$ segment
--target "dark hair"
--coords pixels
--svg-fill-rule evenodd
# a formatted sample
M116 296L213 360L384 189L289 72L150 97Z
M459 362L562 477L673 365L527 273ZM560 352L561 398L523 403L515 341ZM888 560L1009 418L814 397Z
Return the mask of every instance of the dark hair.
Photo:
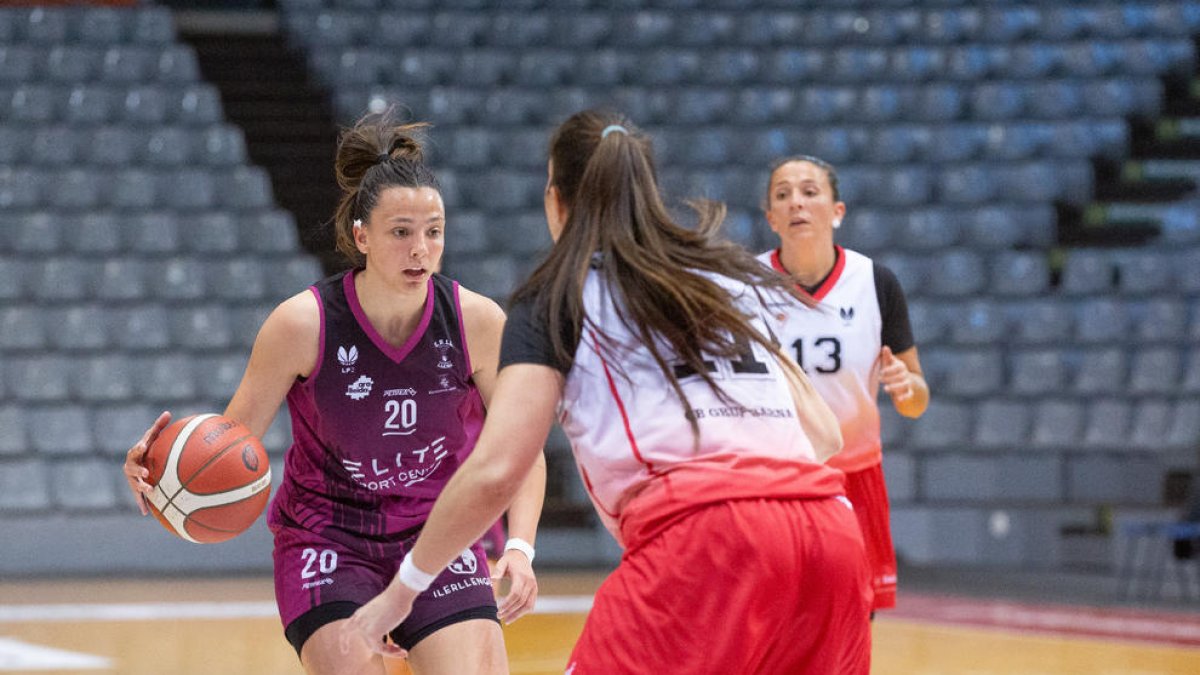
M705 366L705 355L737 359L754 342L777 354L781 353L738 309L730 291L705 274L714 273L752 285L793 291L791 282L754 258L746 249L716 236L726 211L721 203L702 201L689 203L701 216L694 230L674 222L659 193L649 138L617 114L590 110L575 114L557 129L550 140L551 180L568 210L567 222L549 256L514 293L513 301L532 301L534 316L544 320L558 361L571 364L584 319L582 290L595 253L602 255L599 271L614 294L621 322L646 346L681 401L695 433L699 430L671 363L659 348L660 340L671 348L670 359L680 359L724 399L724 392Z
M826 175L831 188L832 196L834 203L840 201L837 172L833 165L818 157L803 154L783 157L773 161L769 168L765 204L768 208L771 203L771 187L775 172L781 167L792 162L807 162L823 170Z
M363 256L354 243L353 223L356 219L367 220L382 191L390 187L429 187L441 192L436 178L424 162L419 132L430 125L420 122L403 124L397 121L393 109L379 113L367 114L351 128L341 130L335 162L335 174L342 193L334 218L337 249L356 265L363 264Z

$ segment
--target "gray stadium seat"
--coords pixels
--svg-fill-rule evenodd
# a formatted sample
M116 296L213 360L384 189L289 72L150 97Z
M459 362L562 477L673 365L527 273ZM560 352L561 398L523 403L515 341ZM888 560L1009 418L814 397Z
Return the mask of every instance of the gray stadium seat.
M169 105L172 120L184 124L208 126L224 121L224 114L219 93L211 84L198 83L177 89L172 93Z
M69 358L57 354L43 354L26 357L7 364L6 370L9 390L13 398L19 401L30 401L48 403L57 403L68 399L70 392L70 382L73 365Z
M1171 347L1152 347L1136 352L1131 360L1129 378L1129 390L1135 394L1170 394L1175 391L1182 365L1179 350Z
M263 266L261 260L247 257L237 257L208 263L206 272L208 280L206 286L217 298L231 301L248 302L260 300L264 297L266 285L263 275Z
M884 250L897 241L897 218L892 210L881 210L865 208L848 211L845 226L838 231L837 237L841 244L849 248L870 254L870 253Z
M950 323L950 337L954 343L970 345L986 345L1001 342L1007 337L1009 330L1006 314L1000 306L985 300L975 300L947 308L946 315L954 318Z
M298 250L298 238L297 229L292 216L289 212L278 209L272 209L243 215L239 220L240 242L252 251L268 253L290 253ZM456 215L452 222L458 221Z
M1118 276L1118 287L1121 292L1132 294L1148 294L1167 290L1172 284L1172 271L1169 258L1166 254L1152 251L1122 251L1113 257Z
M131 258L108 258L101 263L93 290L94 297L101 300L117 301L140 300L147 296L146 264L143 259ZM154 282L158 281L155 277Z
M91 164L107 167L124 168L134 163L136 159L140 159L138 153L139 137L132 127L114 125L99 127L90 136L90 142L85 151L87 159ZM101 122L108 119L107 113ZM83 108L90 107L84 104Z
M1194 343L1187 355L1180 384L1181 391L1186 394L1200 394L1200 347Z
M40 459L22 459L3 463L3 471L0 471L0 512L12 513L45 511L50 505L49 486L50 481L45 463Z
M1087 418L1082 439L1086 450L1122 450L1126 448L1131 427L1132 412L1130 404L1126 399L1100 399L1089 404Z
M0 208L11 209L28 209L40 205L42 184L38 175L32 171L23 169L14 169L7 167L0 167Z
M32 264L25 261L5 256L0 256L0 300L13 301L25 298L25 293L28 287L29 270Z
M1019 351L1012 354L1010 358L1009 388L1012 392L1023 395L1054 395L1063 390L1067 381L1066 373L1067 369L1061 352L1050 349L1031 351Z
M103 476L111 472L111 463L95 459L80 461L55 462L51 469L54 478L50 485L54 504L68 511L78 511L92 513L98 510L104 511L112 509L117 503L117 486L114 481L97 480L97 476Z
M1193 398L1182 398L1177 401L1172 412L1171 422L1167 432L1166 443L1167 447L1184 450L1193 450L1200 439L1200 401Z
M938 255L938 264L931 272L930 282L924 289L937 296L960 297L973 295L983 290L986 285L987 275L983 262L979 255L969 250L956 249Z
M22 45L5 44L0 46L0 82L17 84L35 80L34 76L37 71L37 52L28 46Z
M201 260L192 257L176 256L152 263L148 267L147 280L155 281L150 286L156 296L162 299L175 301L182 300L194 300L205 297L207 290L203 264Z
M69 84L86 82L90 80L96 71L96 67L99 60L97 52L90 48L72 46L68 45L59 45L50 49L46 56L44 71L45 76L51 81Z
M38 128L34 133L28 148L28 158L33 162L40 165L58 167L75 164L77 159L81 154L81 140L78 134L68 127L56 125Z
M92 410L92 418L95 431L96 449L105 455L123 456L152 423L161 410L142 402L128 402L130 403L100 404Z
M129 89L123 100L122 120L134 126L156 125L162 123L168 119L168 106L167 93L160 88L147 86L134 86Z
M96 263L75 258L59 257L52 257L43 260L34 266L34 274L29 289L33 296L41 300L54 301L71 301L85 299L91 291L98 268Z
M92 7L83 10L78 14L72 31L81 42L99 45L105 45L123 42L132 27L133 12L120 10L112 7Z
M72 234L67 243L70 250L84 255L115 254L122 246L122 226L112 212L99 211L82 214L70 221L68 225Z
M194 211L210 209L217 205L219 189L212 173L201 169L183 168L158 174L157 186L163 205L183 211Z
M45 346L47 339L40 312L34 307L30 305L19 305L0 308L0 353L13 351L36 350Z
M133 374L137 368L129 356L122 354L109 354L88 357L80 359L73 386L77 395L85 402L109 402L130 400L136 393L133 382Z
M136 352L166 349L171 343L167 312L161 305L141 304L117 309L109 314L109 333L125 350Z
M1129 434L1129 448L1150 452L1160 452L1165 450L1167 446L1173 411L1171 404L1166 399L1143 399L1138 402L1132 415L1131 428Z
M908 304L910 319L917 344L923 347L941 342L948 331L947 322L940 307L940 303L927 302L919 299L911 299Z
M1024 449L1031 426L1031 412L1028 405L1017 401L993 400L981 403L976 412L976 421L973 439L976 446L987 449L1005 448L1016 449Z
M965 404L953 402L949 399L939 399L932 402L922 418L922 423L915 425L909 437L909 446L916 450L929 450L968 449L971 441L972 420L971 407Z
M1080 354L1078 366L1073 388L1078 394L1114 394L1124 392L1126 384L1128 368L1125 351L1118 348L1105 348L1085 351Z
M139 159L148 164L155 166L177 166L190 163L193 157L192 136L185 127L164 125L150 130L140 142L142 149L139 155Z
M234 168L231 172L222 174L217 178L216 185L220 201L226 207L238 210L251 210L269 208L274 204L270 178L264 169L256 166L246 165Z
M1045 254L1018 252L1001 252L992 261L988 290L995 294L1007 296L1033 296L1043 294L1049 286L1050 274L1049 266Z
M10 232L12 250L20 253L53 254L60 250L64 238L61 230L62 226L60 219L51 213L44 211L28 212L23 216L16 217Z
M228 211L208 211L181 218L179 230L183 250L202 254L229 253L239 250L240 223Z
M247 356L239 353L199 357L194 364L194 375L198 390L198 395L216 401L227 401L232 397L241 379L247 363Z
M159 82L171 84L194 82L199 79L199 66L195 53L189 45L183 44L174 44L163 48L155 55L153 67L154 75Z
M152 354L139 357L139 368L134 372L135 384L142 399L157 404L192 400L196 394L196 387L192 375L191 356L181 354ZM144 426L149 426L151 419Z
M1121 301L1105 299L1098 299L1084 301L1076 305L1076 335L1078 340L1085 343L1105 343L1127 339L1128 318L1125 306Z
M947 453L935 455L925 460L922 465L920 492L925 501L934 502L946 500L955 501L983 501L999 499L1002 495L1000 482L997 476L997 463L994 458L981 456L967 456Z
M106 349L109 344L108 336L104 328L104 317L105 311L100 305L84 304L46 311L44 318L50 342L60 351L90 351Z
M989 395L1000 390L1004 383L1005 371L1002 353L996 349L962 350L954 355L953 366L946 379L946 389L948 394L970 397Z
M934 251L951 247L959 243L961 234L961 221L945 209L934 207L926 207L910 211L907 218L896 219L893 214L890 219L900 230L898 241L907 247L918 250Z
M178 219L163 211L148 211L129 218L126 228L126 247L133 252L151 254L171 254L181 250Z
M1188 307L1183 301L1170 298L1159 297L1150 299L1135 308L1134 329L1137 340L1144 343L1172 343L1185 339L1187 334Z
M1085 414L1083 404L1075 400L1059 399L1049 399L1041 401L1035 408L1033 428L1030 438L1031 447L1046 449L1078 449L1081 444L1081 437L1084 426Z
M14 405L0 404L0 427L5 428L5 433L0 435L0 457L11 455L21 455L28 452L28 443L25 432L23 420L24 414L23 409Z
M33 124L43 124L55 119L57 115L58 102L55 90L49 86L23 84L14 88L8 101L8 116L11 120ZM2 102L0 104L0 117L5 112Z
M32 7L21 17L17 26L22 37L30 43L55 44L66 42L69 35L69 13L63 8L52 8Z
M271 261L268 268L265 272L269 287L269 293L277 297L287 297L301 291L320 280L324 276L316 260L306 256L299 256Z

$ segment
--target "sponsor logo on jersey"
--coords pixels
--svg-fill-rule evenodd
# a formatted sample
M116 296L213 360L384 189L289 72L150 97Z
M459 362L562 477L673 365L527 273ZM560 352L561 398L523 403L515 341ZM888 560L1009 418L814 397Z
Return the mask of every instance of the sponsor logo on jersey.
M362 375L347 387L346 395L353 400L359 401L364 399L370 394L374 381L365 375Z
M416 450L408 450L397 452L392 460L376 458L371 459L368 466L362 461L345 458L341 460L344 468L355 483L373 492L392 489L401 486L410 487L431 477L440 467L441 463L450 452L444 446L445 436L436 439L428 445Z
M476 572L478 564L477 558L470 549L465 549L456 560L448 565L448 569L453 572L460 575L470 575Z
M454 348L453 342L447 338L443 338L433 342L433 347L438 353L440 358L437 367L443 369L453 368L453 364L448 357L449 351Z
M344 346L339 346L337 352L337 357L339 362L342 367L342 373L348 373L353 372L354 368L359 356L357 347L352 345L348 349Z
M843 307L839 309L839 313L844 324L842 325L849 326L854 317L854 308L852 307Z
M410 388L402 388L385 390L383 393L384 398L385 397L415 396L417 392L414 388L408 387Z
M457 390L457 386L450 381L450 375L444 374L439 377L437 389L430 390L426 393L432 395L451 392Z

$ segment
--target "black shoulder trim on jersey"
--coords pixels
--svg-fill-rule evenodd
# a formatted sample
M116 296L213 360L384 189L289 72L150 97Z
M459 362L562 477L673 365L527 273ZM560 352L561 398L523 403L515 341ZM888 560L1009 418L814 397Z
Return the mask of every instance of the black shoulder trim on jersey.
M912 330L905 295L898 279L891 269L872 259L875 290L881 317L881 343L891 348L893 353L900 353L916 346Z

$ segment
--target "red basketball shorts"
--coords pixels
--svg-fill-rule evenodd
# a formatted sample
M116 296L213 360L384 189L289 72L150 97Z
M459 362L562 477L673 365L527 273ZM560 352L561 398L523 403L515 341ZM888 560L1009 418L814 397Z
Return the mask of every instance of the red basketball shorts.
M699 506L638 546L632 542L621 563L599 589L582 634L565 671L573 675L632 673L674 673L868 675L870 656L869 604L871 596L861 538L850 507L837 497L779 500L769 499L739 500Z
M862 533L871 572L871 578L874 595L873 609L894 608L896 603L897 577L897 564L890 531L890 513L888 496L881 463L860 471L846 473L846 493L853 505Z

